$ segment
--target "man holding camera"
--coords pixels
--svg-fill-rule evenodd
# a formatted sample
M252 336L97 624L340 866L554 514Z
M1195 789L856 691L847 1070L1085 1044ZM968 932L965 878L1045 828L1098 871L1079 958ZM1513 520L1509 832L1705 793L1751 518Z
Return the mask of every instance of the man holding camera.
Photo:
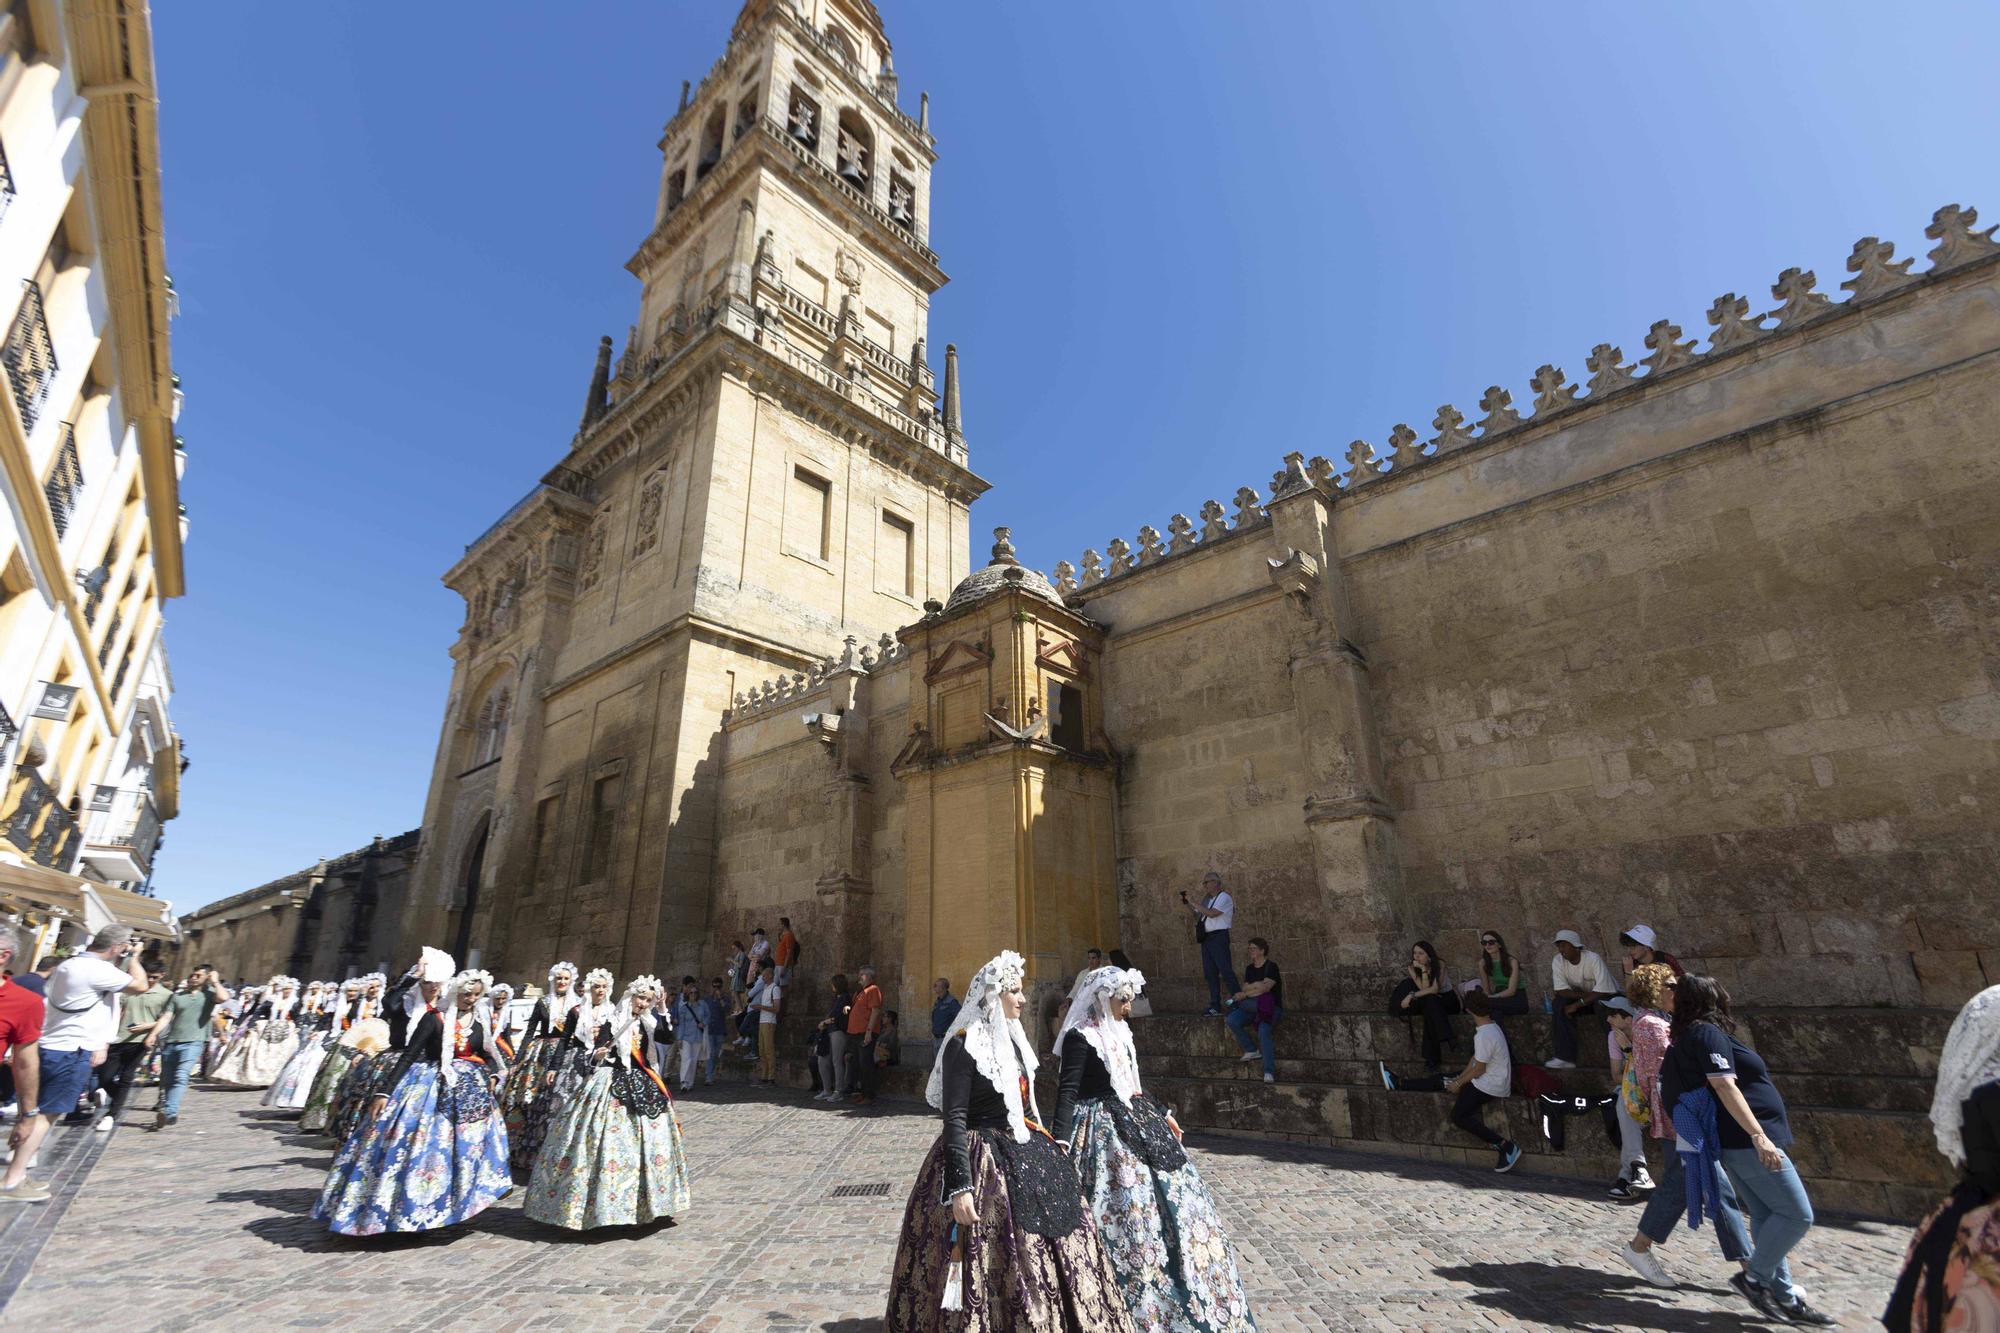
M40 1046L39 1116L45 1125L75 1109L86 1090L95 1086L95 1068L102 1063L114 1035L118 995L143 993L151 987L140 957L141 945L129 925L111 925L99 930L86 951L62 962L49 976L46 988L46 1016Z
M153 1030L153 1040L161 1052L160 1097L154 1129L164 1129L177 1123L180 1105L190 1080L201 1064L216 1010L231 999L231 993L221 982L217 970L204 962L191 971L182 989L169 998Z
M1238 991L1238 982L1230 957L1230 930L1233 923L1233 896L1227 891L1218 872L1210 871L1203 876L1203 898L1199 904L1191 901L1185 890L1180 893L1180 901L1194 914L1196 938L1200 951L1204 977L1210 990L1211 1001L1203 1016L1216 1017L1223 1015L1223 995Z

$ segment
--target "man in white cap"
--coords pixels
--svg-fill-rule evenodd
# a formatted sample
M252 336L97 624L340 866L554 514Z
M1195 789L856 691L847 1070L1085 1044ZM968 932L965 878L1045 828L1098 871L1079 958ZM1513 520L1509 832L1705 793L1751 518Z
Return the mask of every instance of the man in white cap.
M1593 951L1583 949L1580 934L1566 928L1555 935L1556 954L1551 963L1551 992L1552 1040L1555 1056L1545 1064L1548 1069L1574 1069L1578 1046L1576 1016L1593 1011L1599 1002L1619 991L1602 956Z
M1669 966L1677 978L1686 974L1678 958L1658 947L1656 932L1649 925L1637 924L1620 935L1620 944L1626 949L1628 972L1648 963L1659 963Z

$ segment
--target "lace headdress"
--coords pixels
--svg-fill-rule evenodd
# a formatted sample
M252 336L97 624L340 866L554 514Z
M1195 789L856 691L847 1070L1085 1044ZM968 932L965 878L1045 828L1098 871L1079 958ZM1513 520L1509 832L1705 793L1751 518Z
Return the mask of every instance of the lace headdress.
M1970 999L1952 1024L1942 1049L1931 1114L1938 1149L1956 1167L1963 1168L1966 1156L1962 1137L1963 1103L1977 1087L2000 1078L2000 984L1982 990Z
M494 1040L494 1027L485 990L492 985L491 974L483 970L469 969L455 975L446 986L438 1005L442 1031L439 1065L440 1078L448 1087L455 1083L454 1057L462 1022L478 1022L482 1027L484 1052L497 1069L500 1059ZM459 1003L462 992L471 984L479 984L483 990L468 1019L462 1016Z
M656 1002L662 992L661 982L655 976L641 975L631 980L625 988L614 1030L613 1044L618 1062L629 1065L632 1054L631 1034L636 1026L641 1030L641 1041L650 1038L652 1031L650 1005L647 1011L634 1012L630 1003L634 996L644 994Z
M927 1099L932 1107L943 1110L943 1062L950 1043L961 1034L979 1072L1001 1094L1007 1106L1010 1129L1016 1142L1028 1142L1027 1108L1033 1106L1033 1079L1038 1061L1020 1020L1007 1020L1001 1006L1001 994L1023 985L1026 967L1020 954L1007 950L983 966L969 984L961 1008L939 1046L927 1088Z
M583 994L576 1006L577 1014L576 1038L588 1050L592 1045L596 1029L604 1023L618 1023L620 1005L607 997L615 992L615 979L609 970L597 967L584 976L581 986ZM602 1003L595 1003L588 998L588 993L599 981L606 987L607 999Z
M1138 1062L1129 1024L1111 1014L1112 1003L1132 999L1145 987L1144 976L1136 970L1107 966L1087 972L1078 983L1066 1017L1056 1037L1055 1051L1059 1059L1062 1045L1071 1029L1080 1033L1106 1065L1115 1095L1127 1106L1141 1090Z

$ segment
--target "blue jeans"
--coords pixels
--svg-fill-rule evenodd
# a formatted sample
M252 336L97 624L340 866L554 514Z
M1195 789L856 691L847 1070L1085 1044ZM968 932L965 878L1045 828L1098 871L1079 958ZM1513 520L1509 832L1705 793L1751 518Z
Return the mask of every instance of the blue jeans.
M1724 1148L1720 1159L1749 1215L1754 1248L1749 1259L1750 1274L1786 1304L1796 1298L1785 1257L1809 1231L1814 1220L1810 1201L1788 1155L1777 1171L1765 1169L1754 1148Z
M718 1059L724 1040L724 1034L715 1030L705 1035L705 1080L711 1085L714 1081Z
M1672 1139L1662 1141L1665 1159L1661 1176L1646 1203L1637 1230L1656 1244L1667 1243L1686 1214L1686 1181L1681 1158ZM1737 1198L1724 1171L1721 1175L1720 1216L1713 1227L1725 1259L1740 1261L1749 1258L1751 1246Z
M1225 992L1232 993L1240 988L1231 963L1230 952L1230 932L1226 929L1206 931L1202 937L1201 950L1203 974L1211 995L1210 1008L1220 1011L1223 1006L1222 996Z
M206 1043L202 1038L190 1041L165 1043L161 1047L161 1089L159 1110L163 1115L172 1116L178 1115L181 1102L190 1080L200 1065Z
M1225 1015L1225 1022L1245 1053L1261 1053L1263 1072L1274 1076L1275 1070L1273 1028L1283 1015L1282 1007L1275 1008L1270 1021L1258 1021L1258 999L1248 999L1233 1003ZM1254 1025L1256 1032L1254 1042L1248 1030Z

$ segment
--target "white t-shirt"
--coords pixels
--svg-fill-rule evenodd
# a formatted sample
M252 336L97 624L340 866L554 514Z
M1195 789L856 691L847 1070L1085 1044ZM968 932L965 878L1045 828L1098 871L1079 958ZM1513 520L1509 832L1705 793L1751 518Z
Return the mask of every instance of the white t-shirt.
M115 1032L117 1009L116 998L132 981L125 969L93 955L81 955L63 962L50 974L45 988L46 1016L40 1048L53 1051L95 1049L108 1045Z
M779 1016L775 1011L781 1002L783 988L774 982L765 986L762 993L760 1003L771 1006L771 1010L761 1011L759 1015L759 1024L775 1024Z
M1203 905L1220 913L1220 915L1203 919L1204 931L1209 932L1227 930L1231 928L1233 920L1233 897L1225 890L1219 890L1215 895L1204 900Z
M1613 980L1602 956L1592 950L1580 950L1580 958L1572 965L1558 952L1551 961L1552 991L1575 990L1597 995L1614 994L1621 989Z
M749 950L749 955L754 973L757 962L771 953L771 945L767 939L760 937L754 940Z
M1511 1055L1505 1035L1497 1023L1478 1024L1474 1034L1473 1057L1485 1066L1485 1071L1473 1079L1473 1086L1493 1097L1504 1098L1511 1094Z

